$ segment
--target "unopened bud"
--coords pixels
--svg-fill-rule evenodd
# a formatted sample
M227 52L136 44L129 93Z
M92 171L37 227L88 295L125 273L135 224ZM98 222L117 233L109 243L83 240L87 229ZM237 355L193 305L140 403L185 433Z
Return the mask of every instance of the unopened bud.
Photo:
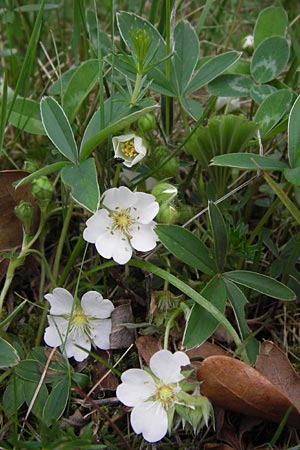
M47 206L51 199L54 191L54 187L53 186L46 176L43 176L33 181L32 186L32 193L34 197L38 200L40 208L43 209Z
M155 128L156 124L156 122L155 117L153 113L146 113L145 115L138 120L138 128L142 131L144 132L149 131Z
M19 204L15 207L15 213L17 216L22 222L23 223L26 234L29 234L30 232L31 223L33 214L33 205L29 202L27 202L23 200L21 200Z
M172 202L170 201L175 198L178 192L176 186L166 182L162 182L155 185L151 192L155 197L158 203L160 204Z
M171 224L177 221L179 214L177 210L174 206L169 203L165 203L160 206L159 212L157 216L156 217L157 221L162 223L165 224Z

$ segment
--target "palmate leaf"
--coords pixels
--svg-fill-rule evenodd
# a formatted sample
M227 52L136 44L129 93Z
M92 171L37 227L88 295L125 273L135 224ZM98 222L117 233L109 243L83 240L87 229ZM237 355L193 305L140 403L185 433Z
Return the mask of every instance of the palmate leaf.
M48 137L59 151L62 154L73 163L77 163L78 159L78 151L72 129L68 119L64 111L55 99L51 97L46 97L41 100L40 109L41 107L41 115L44 128Z
M71 194L75 201L92 212L95 212L99 204L100 194L97 176L97 172L94 158L88 158L88 159L77 164L65 166L62 170L61 174L63 182L71 188Z
M275 279L265 275L259 273L243 270L235 270L223 274L224 278L236 283L254 290L271 297L285 301L290 301L295 300L296 297L294 292L289 288L282 283Z
M219 322L205 309L200 304L196 303L193 306L187 321L184 333L183 341L183 345L188 348L193 347L197 345L201 345L206 339L210 337L219 324ZM223 280L217 276L214 276L201 292L201 295L209 301L222 313L224 313L227 298L225 286Z
M280 120L286 112L292 98L291 92L287 89L281 89L271 94L262 102L257 111L253 119L259 124L259 129L262 136L265 136Z
M204 273L211 275L216 272L216 268L209 250L204 243L191 232L177 225L157 225L155 230L162 244L175 256L183 262L193 268L200 270Z
M287 41L284 37L278 36L273 36L261 42L254 52L251 62L251 73L255 81L261 83L265 83L275 79L284 69L289 59L289 46Z
M250 77L245 75L229 74L225 74L218 77L209 83L208 89L210 93L217 96L234 97L245 97L249 96L252 89L255 85L253 81Z

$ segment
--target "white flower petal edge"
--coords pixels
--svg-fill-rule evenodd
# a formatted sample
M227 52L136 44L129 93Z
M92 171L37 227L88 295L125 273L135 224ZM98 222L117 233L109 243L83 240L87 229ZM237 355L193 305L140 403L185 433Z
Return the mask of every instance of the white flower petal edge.
M111 301L107 299L103 299L102 295L96 291L89 291L83 295L81 301L81 305L85 313L90 316L99 319L105 319L110 317L113 310L114 310L114 306Z
M162 406L159 401L150 401L142 403L134 408L131 414L131 424L133 429L137 434L142 433L145 440L151 443L156 442L160 440L166 435L168 427L168 420L167 413Z
M171 383L175 383L180 381L185 378L181 373L181 367L190 364L190 361L187 355L183 352L178 351L173 354L167 350L160 350L153 355L150 360L150 368L153 373L161 380L166 384Z
M73 301L73 297L66 289L58 287L53 290L53 293L46 294L45 297L49 302L51 306L50 310L50 314L57 315L62 315L70 313L72 307Z
M149 374L143 370L139 369L129 369L123 373L121 379L122 383L117 388L116 393L117 397L121 402L127 406L132 407L137 405L143 402L149 398L154 394L156 390L153 378Z
M103 205L107 207L110 210L121 209L125 209L129 208L136 203L135 193L125 186L122 186L118 188L111 188L104 192L103 197Z

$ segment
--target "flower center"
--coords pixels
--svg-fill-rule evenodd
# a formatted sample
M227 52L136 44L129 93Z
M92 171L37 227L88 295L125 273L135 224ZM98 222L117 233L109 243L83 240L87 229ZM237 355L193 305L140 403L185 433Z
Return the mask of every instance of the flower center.
M135 148L134 143L134 139L132 139L128 141L121 144L121 150L122 152L126 157L133 158L138 154Z
M160 401L160 402L166 410L174 402L176 394L176 390L170 385L157 385L157 390L155 394L155 399Z
M80 311L75 311L72 317L72 324L76 327L83 327L87 324L88 320L88 316L82 311L78 310Z
M133 220L129 213L129 210L120 210L122 211L115 212L113 215L113 230L117 230L122 233L129 233L130 228L133 223Z

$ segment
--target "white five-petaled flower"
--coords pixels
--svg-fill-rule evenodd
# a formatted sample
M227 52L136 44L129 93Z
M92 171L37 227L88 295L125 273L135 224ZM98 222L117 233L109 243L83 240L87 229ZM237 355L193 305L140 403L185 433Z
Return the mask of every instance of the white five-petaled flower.
M140 161L146 156L147 150L143 142L142 138L132 133L126 135L116 136L112 138L112 141L115 154L115 158L120 158L124 160L123 164L128 167L131 167L136 164Z
M123 187L109 189L104 193L102 203L102 208L96 211L94 215L87 220L85 229L83 233L83 238L88 242L95 244L97 250L100 255L108 259L112 258L119 264L126 264L131 258L133 249L140 251L151 251L156 245L158 238L154 230L155 223L153 219L157 214L159 210L159 206L153 195L141 192L132 192L127 187Z
M50 303L50 313L48 316L49 327L46 328L44 338L46 344L52 347L60 347L62 351L68 358L74 357L76 361L82 361L87 357L92 345L104 349L109 349L109 340L111 329L111 321L110 317L114 307L111 301L103 298L101 294L95 291L89 291L83 295L80 303L75 301L70 292L63 288L54 288L53 292L45 295L46 300ZM85 351L78 347L86 349Z
M181 388L179 382L185 378L181 371L181 366L189 365L190 361L187 355L183 352L178 351L173 354L167 350L160 350L153 355L150 360L150 367L152 375L141 369L129 369L123 373L121 379L122 383L117 388L116 394L119 400L128 407L133 407L130 419L133 430L138 434L142 433L145 440L149 442L156 442L162 439L168 431L169 421L174 412L175 405L180 403L180 398Z

